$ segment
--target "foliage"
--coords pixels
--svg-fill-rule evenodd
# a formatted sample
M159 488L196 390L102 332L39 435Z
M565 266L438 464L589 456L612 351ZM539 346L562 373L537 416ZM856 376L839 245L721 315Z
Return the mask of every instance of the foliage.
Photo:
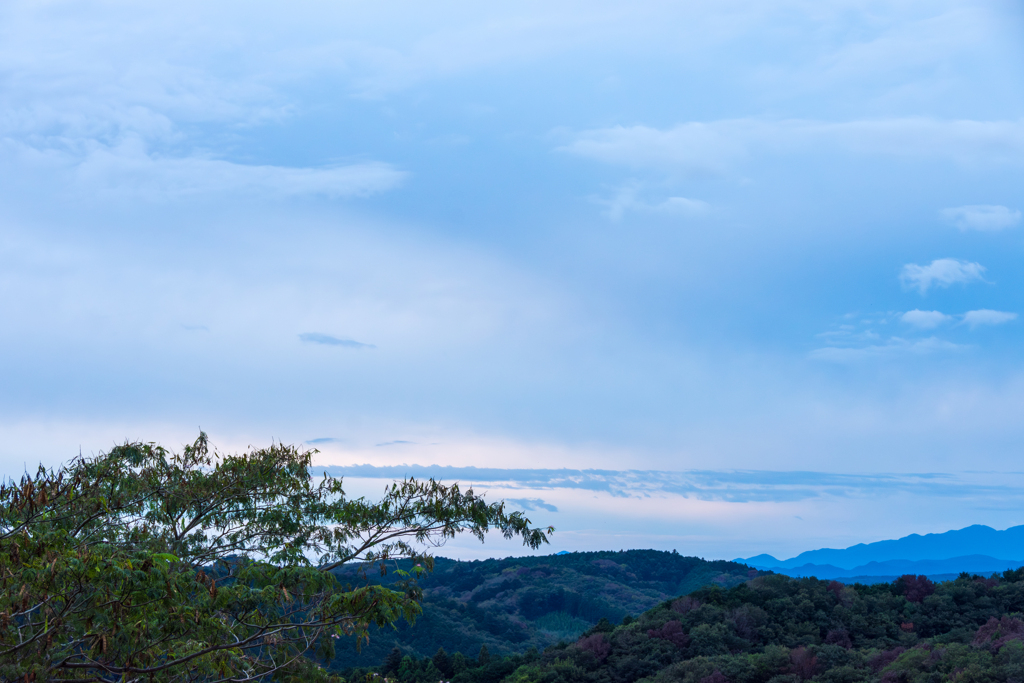
M394 483L379 502L346 498L340 479L313 480L308 469L313 452L277 445L239 455L220 455L211 451L203 434L178 455L153 444L129 443L93 458L79 458L57 471L44 471L0 486L0 680L177 681L255 680L272 676L280 680L319 680L329 676L305 655L330 660L337 637L365 638L371 625L381 627L420 614L420 593L407 570L391 586L343 583L336 572L348 563L375 563L383 570L399 558L415 558L415 571L430 567L431 559L416 550L467 531L482 539L493 529L534 549L546 541L545 531L529 527L529 519L454 486L411 480Z
M710 585L681 598L668 600L612 629L600 623L572 643L559 643L538 654L507 655L501 662L469 667L451 679L453 683L629 683L642 680L652 683L804 683L1019 683L1024 677L1024 572L1008 571L993 580L965 574L953 581L934 584L921 577L904 576L890 584L844 586L837 582L763 575L728 589ZM395 678L402 683L428 683L417 660L409 657L409 666Z
M647 550L619 552L593 552L461 562L436 557L433 573L421 575L416 581L423 591L423 614L414 627L401 622L396 628L370 629L370 641L358 652L352 643L339 643L333 668L371 667L380 663L394 647L416 658L432 656L440 646L450 653L460 651L472 657L484 644L494 656L525 653L531 647L542 649L563 640L573 641L603 619L618 623L630 614L638 614L669 598L711 584L726 587L742 583L752 576L746 565L720 561L710 562L669 552ZM398 577L391 573L380 581L387 586ZM338 575L344 580L355 573L344 569ZM400 563L402 568L411 569L410 563Z

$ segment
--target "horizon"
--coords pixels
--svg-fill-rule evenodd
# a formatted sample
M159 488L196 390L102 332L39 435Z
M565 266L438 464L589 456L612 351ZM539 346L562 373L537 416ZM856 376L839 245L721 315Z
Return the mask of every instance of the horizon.
M473 562L491 559L504 560L531 557L551 557L574 553L601 553L660 552L692 557L705 561L738 563L762 570L779 572L792 576L817 576L820 580L833 577L821 574L822 570L841 570L833 573L838 577L846 578L891 580L886 570L894 576L908 573L946 576L963 572L989 574L1024 566L1024 560L998 556L999 552L991 554L966 553L949 550L927 555L929 559L894 559L848 560L837 566L833 561L817 562L804 558L802 564L795 564L804 557L830 553L840 553L861 549L870 549L877 544L953 534L978 527L998 533L1024 528L1024 524L997 530L985 525L971 525L964 528L926 534L912 534L896 539L886 539L869 543L859 543L843 548L810 548L790 558L777 558L767 553L746 557L726 558L681 554L677 549L646 548L640 547L616 550L610 549L554 550L544 547L530 553L501 556L493 555L463 557L459 552L451 556L440 549L435 557L457 562ZM763 559L768 559L777 564L765 564ZM903 558L902 554L889 552L895 557ZM969 560L974 566L960 565ZM860 571L870 569L875 573Z
M845 0L827 5L798 0L664 3L660 0L483 6L466 2L257 6L236 1L141 7L131 2L11 1L0 7L0 386L0 478L140 439L177 449L203 431L225 453L280 442L317 449L316 466L353 468L352 493L376 496L391 472L459 470L492 498L519 504L536 524L556 526L551 551L648 547L705 557L783 556L982 524L1001 529L1024 524L1024 473L1017 463L1024 423L1024 8L1008 0ZM448 547L468 557L508 554L508 542L459 539Z

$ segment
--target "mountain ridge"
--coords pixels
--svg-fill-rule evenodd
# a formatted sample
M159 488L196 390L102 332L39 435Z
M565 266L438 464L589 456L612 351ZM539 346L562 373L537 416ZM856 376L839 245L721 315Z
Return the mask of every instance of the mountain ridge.
M976 556L983 556L995 559L1009 557L1017 561L1024 557L1024 525L1013 526L1003 530L997 530L985 525L972 525L961 529L923 535L913 534L897 539L858 544L842 549L832 549L828 548L806 551L786 560L780 560L767 554L733 560L754 567L776 571L794 569L808 565L835 567L844 570L852 570L872 562L905 561L934 561Z
M1024 567L1024 561L1000 559L982 555L971 555L940 560L891 560L883 562L872 562L849 569L840 568L833 565L820 565L808 564L792 568L774 567L772 571L792 577L815 577L821 579L848 579L854 577L894 577L908 574L932 576L954 576L962 572L974 574L986 574Z

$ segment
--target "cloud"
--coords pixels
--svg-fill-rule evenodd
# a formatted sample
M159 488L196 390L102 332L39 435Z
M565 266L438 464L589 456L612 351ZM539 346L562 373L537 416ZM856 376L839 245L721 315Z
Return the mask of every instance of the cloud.
M603 162L639 168L650 167L672 168L692 172L724 172L733 161L745 155L751 122L738 121L708 123L694 122L686 123L664 131L645 126L615 127L581 132L568 144L557 149L582 157Z
M405 440L392 440L394 441L385 442L376 444L375 447L387 447L397 445L415 445L416 442L409 441Z
M978 309L963 314L961 324L967 324L973 329L981 325L1000 325L1018 318L1018 313L997 311L986 309ZM938 311L923 311L915 309L907 312L901 316L901 320L906 323L922 329L932 329L953 320L954 316L944 314Z
M859 347L826 347L813 350L809 355L812 359L838 363L846 363L866 361L873 359L882 359L891 358L903 355L923 355L939 352L950 352L962 350L967 347L940 339L935 337L914 341L893 337L886 344L882 344Z
M197 155L168 156L151 153L141 139L133 137L113 146L100 145L90 140L83 145L87 150L37 147L0 137L0 154L9 155L31 169L41 170L53 177L60 173L77 192L88 195L102 194L136 196L152 200L216 194L252 195L281 198L316 195L334 198L364 197L397 188L409 175L387 163L376 161L317 167L303 167L245 164Z
M616 498L645 498L657 494L708 501L749 502L788 502L817 499L824 496L853 497L899 493L923 494L941 497L979 496L1016 491L1018 487L973 483L951 474L922 472L909 473L850 474L808 471L729 470L686 470L518 469L416 465L380 466L362 465L313 467L311 471L341 477L393 480L411 477L506 489L529 491L579 490L609 494ZM511 498L502 496L505 501L529 509L558 510L538 497Z
M90 188L98 187L109 191L160 198L211 193L229 193L260 194L281 197L312 195L332 197L358 197L371 195L395 188L404 180L407 174L386 163L372 161L338 166L311 168L240 164L222 160L197 157L166 158L121 148L114 150L101 149L94 151L74 168L76 182Z
M314 445L332 443L336 443L342 440L337 438L331 437L322 437L308 440L305 443L309 445Z
M303 333L298 335L302 342L356 349L375 349L376 346L359 342L349 339L339 338L324 334L318 333Z
M610 200L598 200L598 202L607 206L607 216L614 221L620 220L628 211L652 214L672 215L682 217L696 217L706 215L710 210L710 204L704 201L682 197L670 197L658 203L647 202L639 198L641 186L635 183L631 183L619 188Z
M1012 210L1007 207L999 205L968 205L944 209L939 213L943 219L963 231L972 230L993 232L1016 226L1021 220L1022 214L1020 210Z
M511 505L522 509L526 511L539 510L545 510L551 512L558 512L558 508L554 505L550 504L539 498L527 498L515 499L509 498L504 500Z
M648 205L648 210L655 212L671 214L692 216L705 214L710 210L710 206L707 202L683 197L670 197L659 204Z
M986 269L978 263L947 258L934 260L931 264L924 266L913 264L904 265L900 278L906 288L917 288L923 296L931 286L947 287L956 283L966 284L970 282L983 279L982 275Z
M980 309L967 312L963 317L963 323L968 325L973 329L981 325L1000 325L1014 320L1018 317L1017 313L1000 311L985 309Z
M755 154L786 154L799 151L812 152L824 149L860 154L954 160L963 163L1024 163L1024 120L985 121L981 120L944 120L920 117L907 117L836 122L796 119L783 120L737 119L682 123L666 130L641 125L610 127L581 131L557 150L594 160L637 168L655 168L693 173L724 173L742 160Z
M906 323L922 329L932 329L952 319L952 316L947 315L937 311L924 311L916 309L906 312L901 316L901 320Z

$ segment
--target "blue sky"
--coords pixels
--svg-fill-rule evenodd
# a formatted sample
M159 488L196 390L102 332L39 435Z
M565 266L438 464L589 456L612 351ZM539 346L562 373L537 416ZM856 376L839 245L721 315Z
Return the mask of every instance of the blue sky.
M162 8L123 2L12 2L0 6L0 463L10 474L134 438L180 445L202 428L226 451L277 440L316 445L323 465L371 465L352 485L371 494L398 465L499 468L479 485L533 507L534 520L559 527L559 548L663 547L710 557L786 553L985 523L999 528L1024 523L1018 460L1024 429L1024 269L1024 14L1013 2L524 2L499 7L470 3L178 3ZM515 472L567 469L630 481L628 488L545 485L543 474L521 481ZM468 555L512 552L491 543L451 548Z

